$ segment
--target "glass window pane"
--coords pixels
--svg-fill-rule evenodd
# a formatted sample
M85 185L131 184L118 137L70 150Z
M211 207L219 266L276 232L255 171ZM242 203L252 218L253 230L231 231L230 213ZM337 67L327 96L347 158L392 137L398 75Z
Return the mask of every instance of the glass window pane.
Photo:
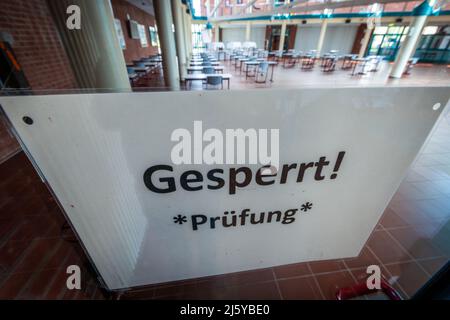
M386 34L388 29L388 27L384 26L378 26L380 27L376 27L374 31L374 34Z

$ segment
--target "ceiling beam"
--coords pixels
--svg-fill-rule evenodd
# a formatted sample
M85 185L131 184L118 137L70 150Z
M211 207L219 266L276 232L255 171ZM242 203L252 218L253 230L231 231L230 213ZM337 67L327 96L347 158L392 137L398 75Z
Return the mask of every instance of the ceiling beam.
M219 22L220 21L228 21L237 19L248 18L255 18L263 16L282 14L287 14L292 13L314 11L322 11L325 9L334 9L347 7L360 6L367 6L375 3L373 0L350 0L335 2L328 2L314 5L306 6L298 6L308 1L306 0L299 0L292 3L281 6L267 12L258 13L242 15L235 15L219 17L215 18L213 21ZM401 2L412 2L418 0L377 0L376 3L380 4L394 3Z

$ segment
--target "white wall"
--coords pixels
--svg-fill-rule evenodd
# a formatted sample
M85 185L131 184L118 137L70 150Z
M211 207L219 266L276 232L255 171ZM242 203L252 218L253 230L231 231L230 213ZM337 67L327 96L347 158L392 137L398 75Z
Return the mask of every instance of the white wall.
M240 26L238 27L226 27L222 29L222 42L226 43L234 41L245 42L246 28L245 26ZM266 30L265 26L252 26L251 29L250 41L256 42L258 48L264 48L265 34L265 30Z
M328 25L324 42L322 52L327 52L331 50L338 50L340 54L350 53L352 48L357 31L359 25ZM320 30L320 26L316 26L298 25L295 43L295 50L308 51L317 48L317 42L319 38Z

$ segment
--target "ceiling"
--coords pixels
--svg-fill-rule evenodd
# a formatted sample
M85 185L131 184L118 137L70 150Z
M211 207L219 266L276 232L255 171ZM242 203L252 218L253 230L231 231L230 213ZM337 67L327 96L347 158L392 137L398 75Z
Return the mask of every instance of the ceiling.
M154 16L153 0L126 0L126 1L148 13Z

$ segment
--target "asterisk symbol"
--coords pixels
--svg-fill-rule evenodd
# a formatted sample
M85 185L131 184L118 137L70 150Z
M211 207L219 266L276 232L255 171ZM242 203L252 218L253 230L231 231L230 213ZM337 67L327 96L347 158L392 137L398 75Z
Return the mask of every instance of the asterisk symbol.
M301 210L305 212L307 212L307 211L312 209L313 204L309 202L305 202L307 203L301 205Z
M182 224L186 222L187 222L187 220L186 216L183 216L179 214L177 216L173 217L174 223L177 223L181 225Z

